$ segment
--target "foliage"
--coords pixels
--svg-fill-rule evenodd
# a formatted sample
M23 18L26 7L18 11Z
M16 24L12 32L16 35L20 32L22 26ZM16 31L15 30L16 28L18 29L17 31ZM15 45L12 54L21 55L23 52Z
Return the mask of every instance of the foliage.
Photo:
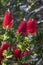
M24 5L22 6L26 5L27 8L28 4L29 6L34 2L36 1L33 0L29 2L28 1L28 0L23 1L25 0L21 1L23 0L14 0L16 1L12 0L1 0L0 3L0 65L38 65L39 62L39 65L43 65L42 58L43 60L43 30L39 30L41 26L40 27L41 23L39 24L34 24L33 27L31 21L30 22L28 25L31 25L29 26L28 26L29 28L28 29L31 31L33 30L34 31L35 26L34 25L37 25L37 27L35 31L35 36L33 31L33 33L31 32L29 32L27 33L27 29L26 27L27 25L27 22L30 20L31 17L32 23L35 17L37 21L36 22L41 19L43 19L43 17L41 16L41 17L37 15L42 15L43 14L38 13L40 14L36 13L34 16L34 14L32 15L31 13L31 16L27 17L26 16L28 16L28 14L29 13L32 11L37 8L43 5L41 4L38 2L37 2L33 5L31 9L28 10L28 12L28 13L26 12L25 13L24 9L26 10L25 8L23 9L21 11L20 6ZM24 26L22 22L25 20L23 18L25 17L26 18L25 22L26 20L26 25L25 24ZM6 14L6 12L9 8L10 12L10 13L9 12L9 10L7 14ZM21 32L19 34L20 29L18 28L21 28ZM25 33L26 34L24 37L23 33ZM11 16L10 14L11 12L12 15ZM5 16L7 15L9 15L7 17ZM42 27L43 29L43 25L42 23ZM16 34L17 29L18 31ZM18 4L22 3L21 4L21 5ZM13 18L10 17L12 16ZM25 28L23 27L25 26ZM25 32L24 30L25 30L26 30ZM5 15L4 14L5 12Z

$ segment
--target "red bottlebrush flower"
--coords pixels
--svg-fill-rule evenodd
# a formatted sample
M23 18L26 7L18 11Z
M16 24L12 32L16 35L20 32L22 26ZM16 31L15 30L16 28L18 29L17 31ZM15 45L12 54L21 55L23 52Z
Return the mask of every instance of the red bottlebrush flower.
M27 21L22 31L22 35L25 36L26 36L27 32L26 27L27 29Z
M17 58L17 60L21 58L21 50L18 50L17 48L15 49L14 50L14 56L16 60Z
M26 51L22 54L26 57L28 57L29 53L30 52Z
M0 50L0 65L2 60L3 57L1 49Z
M1 61L0 59L0 63L1 65Z
M3 58L2 51L0 48L0 60Z
M1 47L2 52L5 50L11 49L11 45L8 43L6 43L4 42Z
M36 34L36 30L37 24L35 19L29 19L27 23L27 33L34 35Z
M0 53L0 65L3 58L4 58L3 53L4 49L5 50L11 49L11 45L4 42L1 46Z
M17 34L22 33L24 36L26 33L26 20L23 20L20 24L16 32Z
M8 29L12 28L13 18L13 16L10 12L6 11L5 13L4 20L2 24L3 28L8 28Z

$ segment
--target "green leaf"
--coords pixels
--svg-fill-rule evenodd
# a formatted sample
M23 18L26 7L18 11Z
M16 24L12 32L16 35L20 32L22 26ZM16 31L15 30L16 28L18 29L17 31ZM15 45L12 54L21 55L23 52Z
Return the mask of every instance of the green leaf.
M8 4L8 0L1 0L2 5L4 5L4 6Z
M7 56L8 53L5 49L3 52L3 56Z
M6 63L2 62L2 65L6 65Z
M10 55L5 58L12 58L13 55Z
M4 40L2 39L4 39L4 35L0 35L0 39Z
M22 44L18 44L17 47L22 50L23 49L23 45Z

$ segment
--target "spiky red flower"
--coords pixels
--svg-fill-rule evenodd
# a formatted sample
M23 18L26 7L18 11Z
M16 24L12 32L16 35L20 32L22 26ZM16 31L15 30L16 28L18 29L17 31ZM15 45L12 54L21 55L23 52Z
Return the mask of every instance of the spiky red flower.
M26 27L27 29L27 21L22 31L22 35L25 36L26 36L27 32Z
M29 51L26 51L22 54L26 57L30 56L29 55Z
M23 36L27 35L26 34L26 20L23 20L20 24L16 32L17 34L22 33Z
M7 50L8 52L8 48L10 50L11 49L11 45L7 43L3 42L2 46L1 44L0 53L0 65L3 58L4 58L3 53L4 50Z
M9 43L3 42L3 44L1 46L2 53L4 50L8 50L9 49L10 50L11 49L11 45Z
M1 65L1 62L3 57L1 49L0 50L0 65Z
M36 30L37 24L36 19L29 19L27 23L27 33L34 35L36 34Z
M13 16L10 12L6 11L5 14L4 19L2 24L3 28L8 28L8 29L12 28L13 20Z
M21 50L18 50L17 48L15 49L14 50L14 56L16 60L17 58L17 60L21 58Z
M1 65L1 59L0 61L0 65Z

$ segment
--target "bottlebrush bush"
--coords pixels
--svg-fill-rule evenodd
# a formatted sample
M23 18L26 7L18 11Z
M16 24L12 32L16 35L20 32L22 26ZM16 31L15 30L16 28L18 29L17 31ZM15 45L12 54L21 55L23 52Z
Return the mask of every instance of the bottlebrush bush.
M42 43L43 39L43 38L41 34L42 34L41 32L39 36L39 33L37 33L37 20L33 18L32 20L32 18L28 20L29 21L24 20L21 22L16 30L14 29L16 28L12 27L16 25L15 24L13 25L13 16L11 12L7 11L6 10L2 24L2 29L3 27L4 32L1 36L0 34L0 42L1 40L0 49L0 65L34 65L38 62L41 57L42 59L42 47L40 46L43 42ZM42 40L40 40L40 36L41 36ZM40 45L40 43L41 43L41 44Z

